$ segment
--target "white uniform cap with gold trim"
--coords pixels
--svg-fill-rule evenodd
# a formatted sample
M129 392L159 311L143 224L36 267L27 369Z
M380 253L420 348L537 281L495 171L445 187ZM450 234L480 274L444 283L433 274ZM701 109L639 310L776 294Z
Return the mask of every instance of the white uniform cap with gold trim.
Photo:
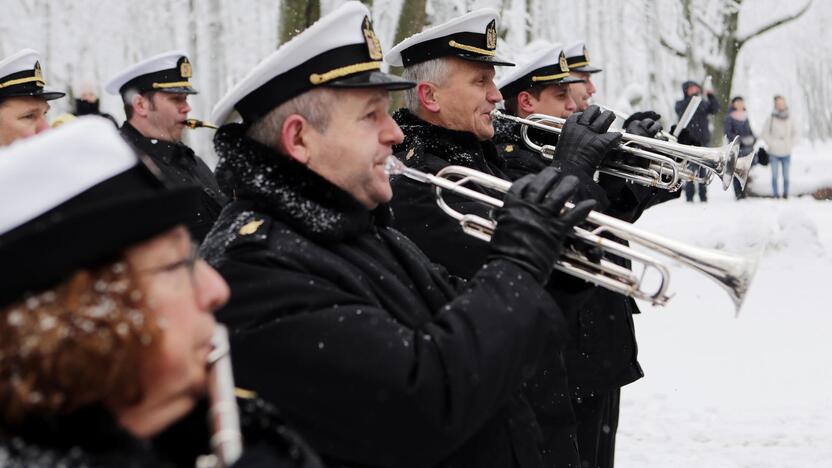
M571 71L575 72L590 73L597 73L602 71L602 69L596 67L590 66L589 57L589 53L584 41L579 41L572 44L565 49L565 53L567 58L567 63Z
M168 51L149 58L129 67L116 75L106 85L106 91L111 94L124 94L130 91L141 93L149 91L157 91L181 94L198 94L190 82L192 74L192 66L185 53L181 51Z
M569 74L569 70L563 48L559 45L541 44L540 48L528 56L529 57L512 69L498 80L497 86L505 98L512 97L523 91L539 85L558 84L566 84L584 81Z
M406 39L393 47L385 56L384 60L392 66L406 67L437 58L448 56L454 56L468 60L489 63L493 65L513 66L514 64L496 56L498 13L494 8L484 8L471 12L442 24L429 28Z
M48 91L44 89L45 83L40 63L40 56L37 51L30 49L24 49L0 61L0 98L25 96L38 97L47 100L52 100L65 96L65 93L56 91Z
M391 90L407 89L415 85L411 82L381 72L382 51L380 41L373 30L369 11L366 6L357 1L349 1L336 9L284 44L262 61L228 92L215 106L211 116L212 121L222 124L236 117L235 112L248 124L253 123L279 105L318 86L345 88L381 87Z

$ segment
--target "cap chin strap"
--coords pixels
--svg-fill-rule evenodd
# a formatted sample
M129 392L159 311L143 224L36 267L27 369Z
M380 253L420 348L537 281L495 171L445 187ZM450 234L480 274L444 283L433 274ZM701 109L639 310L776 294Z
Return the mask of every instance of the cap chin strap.
M314 85L322 84L333 80L339 78L357 73L373 70L379 70L381 67L381 61L373 61L350 65L334 69L321 74L314 73L309 76L310 82Z
M155 82L151 84L154 89L162 89L178 87L192 87L192 84L188 81L179 81L181 82L159 83Z
M32 82L36 82L37 86L42 87L46 84L41 78L34 76L31 77L29 77L11 80L1 83L0 84L0 88L22 84Z
M492 50L488 50L464 44L451 40L449 42L449 46L455 48L469 52L483 55L492 56L496 55L496 51Z

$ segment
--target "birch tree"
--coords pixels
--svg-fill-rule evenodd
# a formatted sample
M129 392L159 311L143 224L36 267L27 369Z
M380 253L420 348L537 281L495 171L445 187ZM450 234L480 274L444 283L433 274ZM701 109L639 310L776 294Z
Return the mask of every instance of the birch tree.
M811 6L813 0L806 0L801 9L792 14L779 17L746 34L738 34L738 27L743 0L722 0L716 3L711 15L692 0L682 0L682 22L688 26L681 29L685 43L683 49L673 45L671 41L663 38L662 44L675 55L688 61L689 76L701 68L706 76L711 76L713 80L713 90L722 103L721 110L715 117L711 145L717 145L722 141L724 130L724 118L728 111L727 103L731 96L735 69L739 52L749 41L785 24L800 18ZM701 48L704 43L710 46L703 54Z

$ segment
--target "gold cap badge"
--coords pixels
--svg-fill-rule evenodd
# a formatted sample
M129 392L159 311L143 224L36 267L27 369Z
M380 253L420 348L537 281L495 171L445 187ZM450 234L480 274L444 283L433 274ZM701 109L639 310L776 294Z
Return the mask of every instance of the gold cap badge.
M36 80L35 82L38 87L43 87L44 85L42 71L39 61L36 61L34 69L34 76Z
M368 48L369 56L373 60L382 60L383 56L382 49L380 41L372 28L372 24L369 18L365 16L362 28L366 43Z
M192 75L192 69L191 65L186 57L182 57L180 65L180 74L181 78L190 78Z
M497 39L496 20L492 20L486 27L486 45L487 49L492 50L496 49Z
M564 52L562 50L559 57L559 64L561 72L569 72L569 69L567 59Z
M589 55L588 50L584 44L583 51L583 53L585 61L588 62L589 62Z

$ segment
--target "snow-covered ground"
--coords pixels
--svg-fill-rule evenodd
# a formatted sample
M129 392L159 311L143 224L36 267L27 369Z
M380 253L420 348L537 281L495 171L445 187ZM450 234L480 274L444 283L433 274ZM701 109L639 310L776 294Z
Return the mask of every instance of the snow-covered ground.
M689 204L680 199L649 210L636 225L699 246L746 254L762 251L757 274L738 319L726 294L715 282L692 270L673 266L671 288L677 294L664 309L642 304L642 316L635 318L645 378L623 389L616 465L620 468L700 468L745 468L832 467L832 263L832 202L815 201L810 197L734 201L732 195L711 184L708 204ZM823 163L805 171L817 178ZM822 159L818 152L812 155L824 163L832 163L832 155ZM802 170L792 173L799 185Z

